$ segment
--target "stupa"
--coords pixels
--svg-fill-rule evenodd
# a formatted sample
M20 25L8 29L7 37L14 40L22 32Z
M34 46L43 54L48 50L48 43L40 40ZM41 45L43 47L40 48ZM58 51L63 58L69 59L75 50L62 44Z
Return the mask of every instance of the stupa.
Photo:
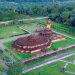
M52 21L48 20L46 27L44 30L40 31L40 35L46 37L47 39L51 39L52 35L51 26L51 22Z
M51 23L49 19L45 30L40 32L41 35L30 35L26 37L23 37L19 38L15 41L14 42L12 45L12 48L18 52L23 53L31 53L42 52L46 52L49 47L50 49L51 45L51 39L50 41L51 32L50 27L51 29Z

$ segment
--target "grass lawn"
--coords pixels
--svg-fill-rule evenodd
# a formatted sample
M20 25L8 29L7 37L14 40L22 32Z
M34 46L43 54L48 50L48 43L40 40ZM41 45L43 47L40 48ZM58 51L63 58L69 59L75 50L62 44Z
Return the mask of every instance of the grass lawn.
M40 28L40 23L39 25L36 21L35 23L29 23L21 26L21 29L22 27L24 31L25 30L30 33L34 33L39 26Z
M59 48L69 46L67 45L75 44L75 41L69 38L67 38L63 41L61 41L53 43L52 44L51 48L48 50L55 50Z
M10 53L11 56L15 58L15 59L20 61L25 59L30 58L36 55L34 54L26 54L17 52L10 49L5 50ZM19 56L20 59L18 59ZM16 55L16 59L15 57Z
M42 63L48 59L59 55L61 54L68 53L75 53L75 48L70 48L72 49L69 49L65 51L60 52L56 54L48 56L38 60L32 62L24 65L27 67L31 67L39 64L40 63ZM67 59L67 58L66 57L66 59Z
M69 36L74 37L75 39L75 29L69 26L61 24L54 22L52 22L52 29L56 31L66 35Z
M66 63L61 61L56 61L58 62L55 62L51 64L49 64L40 68L34 70L26 73L22 75L73 75L68 73L63 73L59 70L62 70L60 69L64 67ZM75 65L73 64L71 64L69 63L66 68L66 71L74 72L75 74ZM73 56L71 56L67 58L63 59L63 60L67 59L67 61L68 59L67 63L70 62L72 62L71 59L74 59L75 58L74 54ZM70 61L68 60L69 59L70 59Z
M27 23L23 25L19 26L17 25L9 26L1 28L0 29L0 38L5 38L12 37L16 35L27 34L29 32L30 33L34 33L36 29L40 26L37 22L33 23ZM21 28L22 28L22 29L21 30Z
M0 38L3 38L12 37L16 35L25 34L27 34L27 32L19 28L20 27L16 25L14 26L9 26L1 28L0 29Z
M75 65L71 64L67 66L67 70L71 72L74 72L75 74Z
M0 52L1 55L3 53L1 49Z
M62 25L64 24L57 23L53 21L52 20L52 25L53 27L57 27L59 30L63 30L67 32L69 31L73 33L74 35L75 31L74 28L71 27L67 25Z
M55 62L51 64L47 65L37 69L24 74L22 75L70 75L72 74L63 73L60 71L61 69L65 64L66 63L62 62L58 61L60 62ZM66 68L70 71L71 69L71 71L74 70L75 66L75 65L68 64L70 65Z
M0 75L3 75L4 69L4 67L1 63L0 68Z
M64 60L69 62L73 62L75 59L75 55L72 56L64 59Z

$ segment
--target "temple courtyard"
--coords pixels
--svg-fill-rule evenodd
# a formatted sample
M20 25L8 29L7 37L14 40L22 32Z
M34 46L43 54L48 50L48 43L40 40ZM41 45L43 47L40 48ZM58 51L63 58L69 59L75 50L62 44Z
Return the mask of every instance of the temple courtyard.
M15 26L11 26L5 27L1 29L0 30L1 31L0 38L4 38L1 40L0 39L0 44L5 48L5 52L10 56L8 56L5 54L3 54L3 56L5 59L7 61L11 63L14 63L12 62L14 61L17 62L23 62L21 61L31 59L38 56L39 56L43 54L42 52L40 53L41 52L30 54L20 53L12 49L12 45L14 41L19 37L16 36L20 36L19 38L24 35L24 37L29 35L30 34L37 34L36 31L36 29L40 29L38 28L44 29L47 21L44 19L45 20L36 21L32 23L28 23L21 25ZM25 75L33 75L31 74L36 75L57 75L55 74L62 75L74 75L75 73L75 69L74 71L75 65L75 54L72 55L67 57L56 61L52 63L44 65L43 66L28 72L22 74ZM58 29L53 27L55 26L55 23L52 22L52 26L51 30L55 33L54 36L56 38L52 39L54 40L47 52L54 51L55 51L62 48L69 46L73 44L75 44L75 39L74 35L71 34L71 36L69 33L65 33L65 31L63 32L60 28L62 28L62 24L60 27L58 25ZM23 72L26 69L33 67L35 67L39 64L49 61L49 59L65 54L71 54L75 52L75 48L70 48L70 49L54 54L44 58L40 59L37 60L27 64L22 64L24 65L23 68ZM11 57L13 60L13 61L12 61L10 61ZM63 38L60 37L64 37L65 38ZM61 39L60 39L58 38L62 38Z

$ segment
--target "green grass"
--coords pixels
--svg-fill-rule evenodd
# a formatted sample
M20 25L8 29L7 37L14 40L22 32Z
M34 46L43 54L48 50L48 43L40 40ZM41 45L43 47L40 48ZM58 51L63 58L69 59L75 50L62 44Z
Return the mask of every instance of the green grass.
M12 57L14 53L15 55L20 57L22 59L20 61L24 59L30 58L36 55L34 54L27 54L21 53L14 51L11 49L7 49L7 52L11 53L10 52L11 52ZM10 50L11 50L12 51L10 51Z
M39 25L36 23L30 23L20 26L24 29L22 30L25 30L30 33L34 33L38 27Z
M71 49L66 50L53 55L48 56L38 60L32 62L27 64L25 64L25 66L30 67L34 66L40 63L42 63L46 60L55 56L57 56L61 54L68 53L75 53L75 48L71 48Z
M0 28L0 38L5 38L12 37L16 35L18 35L30 33L34 33L39 26L40 25L36 22L37 23L29 23L22 25L18 26L20 25L16 25L4 27ZM23 29L21 29L22 26Z
M1 55L3 53L1 49L0 52Z
M69 62L73 62L75 59L75 55L72 56L64 59L65 60Z
M6 47L11 48L11 47L13 43L13 41L11 41L3 43Z
M52 45L50 49L51 50L55 50L59 48L69 46L67 45L75 44L75 41L69 38L67 38L63 41L59 41L59 42L52 43Z
M63 68L66 63L59 61L52 63L48 65L42 67L34 70L26 73L22 75L72 75L67 73L63 73L59 70L61 70L61 68ZM75 65L69 63L67 67L66 68L67 71L74 72L75 74ZM64 59L63 60L67 59L68 61L66 62L71 62L73 61L69 61L68 58L72 59L75 58L75 56L72 56Z
M71 72L74 72L75 74L75 65L71 64L67 66L67 70Z
M70 36L75 38L75 29L69 26L62 24L54 22L52 22L52 29L63 34Z
M68 74L60 72L60 69L66 64L63 62L57 62L50 64L37 69L24 74L22 75L70 75L72 74ZM67 68L69 69L71 69L69 68L74 69L75 66L73 65L72 65Z
M1 28L0 29L0 38L3 38L12 37L16 35L27 34L27 32L19 28L20 27L16 25L14 26L9 26Z
M3 75L4 70L4 66L0 65L0 75Z
M62 24L58 23L52 21L52 27L53 27L61 31L62 31L73 34L75 33L75 29L74 28L67 25Z

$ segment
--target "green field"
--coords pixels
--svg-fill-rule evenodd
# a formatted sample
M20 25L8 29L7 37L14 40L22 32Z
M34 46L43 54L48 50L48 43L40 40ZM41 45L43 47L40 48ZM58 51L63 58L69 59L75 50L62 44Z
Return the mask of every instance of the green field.
M26 23L22 25L16 25L4 27L0 28L0 38L5 38L12 37L16 35L28 34L29 33L34 33L36 30L40 25L36 22L37 23L27 23L26 25Z
M57 74L57 75L73 75L69 73L63 73L63 72L61 72L61 69L66 65L66 63L68 63L68 65L66 66L66 71L72 72L75 73L75 64L73 64L73 61L75 60L75 55L69 57L64 59L60 59L63 60L63 61L61 61L60 60L56 62L47 65L37 69L26 73L22 75L56 75ZM66 62L63 62L63 61L66 61ZM70 62L70 63L69 63Z
M58 23L52 21L52 27L57 28L57 29L62 31L70 33L68 32L71 32L73 35L75 32L74 28L67 25L62 24Z
M16 25L14 26L9 26L1 28L0 29L0 38L3 38L12 37L16 35L27 34L28 32L23 30L19 28L20 27Z
M55 23L57 22L52 22L52 29L56 31L66 35L72 37L74 37L75 39L75 29L69 26L63 24Z
M63 73L61 72L61 68L66 64L63 62L58 61L58 62L53 63L42 67L37 69L24 74L22 75L70 75L72 74ZM74 72L75 65L73 65L69 64L66 69L70 71Z
M36 22L34 23L29 23L21 26L20 29L21 27L24 31L25 30L30 33L35 33L36 29L42 26Z
M51 50L57 50L58 48L65 47L67 46L75 43L74 40L70 39L71 38L67 38L63 41L59 41L59 42L52 43L52 45L50 49Z
M72 56L64 59L64 60L72 62L75 60L75 55Z

